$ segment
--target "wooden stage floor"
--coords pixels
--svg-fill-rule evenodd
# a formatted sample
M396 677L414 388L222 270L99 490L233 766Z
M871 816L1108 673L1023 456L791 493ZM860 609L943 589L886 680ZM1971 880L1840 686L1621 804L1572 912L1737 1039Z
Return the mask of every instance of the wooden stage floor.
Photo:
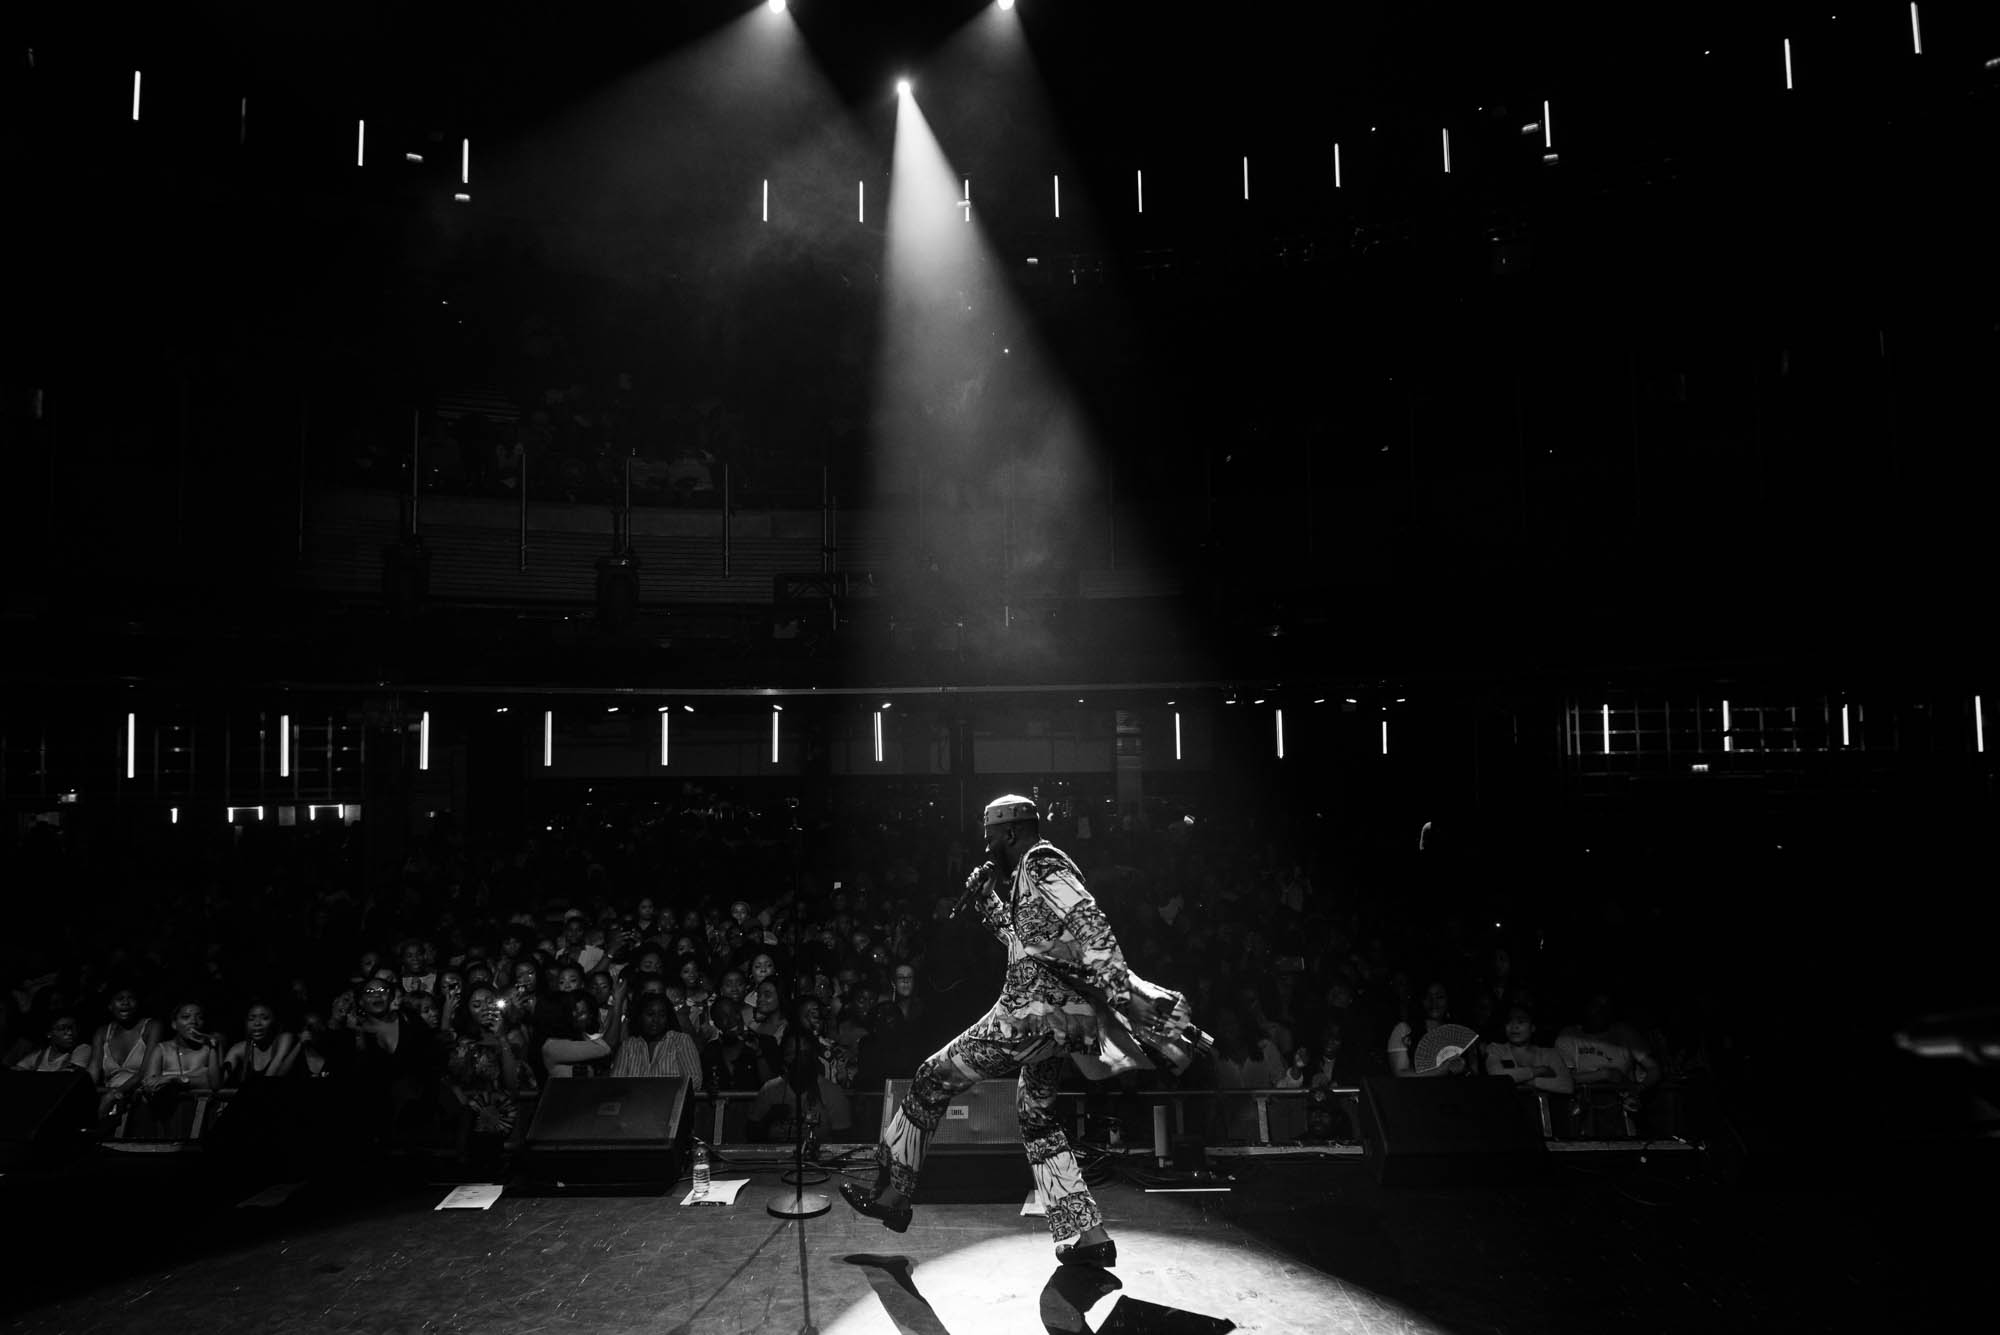
M1423 1332L1856 1330L1893 1318L1899 1326L1978 1276L1976 1236L1872 1175L1866 1191L1838 1178L1749 1191L1718 1183L1692 1155L1555 1155L1534 1182L1508 1187L1378 1187L1364 1160L1305 1157L1212 1161L1235 1178L1226 1194L1154 1194L1123 1178L1097 1190L1121 1253L1114 1273L1057 1267L1045 1226L1013 1204L929 1204L903 1236L852 1213L834 1192L830 1213L802 1221L774 1218L765 1205L785 1191L773 1162L720 1169L717 1178L750 1177L734 1207L682 1208L685 1181L670 1195L531 1195L509 1190L487 1210L436 1210L451 1186L433 1164L340 1165L262 1205L243 1203L273 1184L254 1173L230 1175L198 1155L100 1154L57 1175L9 1174L0 1184L9 1236L0 1325L19 1332L641 1332L677 1335L816 1330L832 1335L984 1335L988 1332L1097 1331Z

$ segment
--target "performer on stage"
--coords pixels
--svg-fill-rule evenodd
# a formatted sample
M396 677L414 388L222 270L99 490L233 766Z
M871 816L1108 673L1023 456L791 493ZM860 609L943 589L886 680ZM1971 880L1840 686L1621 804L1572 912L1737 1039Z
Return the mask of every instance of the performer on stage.
M1019 1072L1017 1107L1024 1146L1061 1262L1087 1265L1114 1266L1117 1250L1052 1110L1063 1063L1072 1057L1091 1063L1106 1053L1104 1027L1121 1024L1133 990L1121 949L1074 861L1039 835L1039 815L1031 799L1010 794L989 803L982 814L987 860L968 880L961 906L971 906L1009 951L1000 997L983 1017L921 1064L877 1151L881 1168L873 1192L845 1182L841 1193L854 1208L898 1232L907 1230L927 1144L952 1098L981 1081Z

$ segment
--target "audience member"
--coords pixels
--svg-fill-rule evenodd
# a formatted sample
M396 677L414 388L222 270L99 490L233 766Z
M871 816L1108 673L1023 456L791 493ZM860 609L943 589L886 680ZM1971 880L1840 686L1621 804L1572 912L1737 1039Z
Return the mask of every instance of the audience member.
M279 1030L274 1009L269 1004L259 1001L251 1004L245 1014L245 1037L230 1046L221 1064L221 1088L236 1088L256 1079L280 1077L289 1071L297 1041L291 1033Z
M198 1002L185 1002L174 1011L170 1035L150 1049L140 1083L143 1097L134 1104L126 1126L129 1139L186 1139L193 1128L200 1098L219 1087L220 1069L215 1040L206 1030L204 1009Z
M644 998L638 1005L636 1031L624 1038L617 1049L611 1072L614 1077L687 1077L697 1092L705 1086L702 1054L695 1041L681 1026L676 1010L663 995Z
M75 1016L65 1013L56 1015L49 1024L44 1045L19 1059L13 1066L15 1070L33 1072L55 1072L74 1069L89 1074L93 1045L81 1039L79 1022Z
M1391 1073L1400 1077L1424 1077L1463 1074L1471 1067L1463 1055L1457 1056L1428 1070L1418 1070L1415 1059L1416 1045L1422 1035L1451 1020L1448 990L1444 983L1434 981L1428 985L1423 995L1421 1009L1412 1010L1390 1030L1386 1049Z

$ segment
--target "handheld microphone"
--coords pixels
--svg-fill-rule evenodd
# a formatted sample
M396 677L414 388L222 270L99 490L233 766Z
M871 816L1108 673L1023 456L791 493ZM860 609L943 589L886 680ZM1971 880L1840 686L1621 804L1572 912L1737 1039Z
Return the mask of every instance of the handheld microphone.
M996 863L990 860L983 862L969 874L959 898L947 918L955 919L970 905L978 892L984 885L988 876L997 871Z

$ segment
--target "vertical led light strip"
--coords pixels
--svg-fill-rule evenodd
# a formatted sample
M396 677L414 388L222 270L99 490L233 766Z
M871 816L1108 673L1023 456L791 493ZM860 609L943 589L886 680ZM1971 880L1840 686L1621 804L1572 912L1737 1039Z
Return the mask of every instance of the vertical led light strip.
M131 117L134 122L139 122L141 113L141 71L135 69L133 80L132 103Z
M461 183L469 185L469 137L462 139L461 166Z
M965 177L963 185L963 197L961 202L964 208L964 220L966 224L970 224L972 215L970 193L970 179Z
M551 767L553 759L553 710L545 710L544 715L542 754L542 763L544 767Z
M1174 754L1176 761L1182 760L1182 741L1181 714L1176 710L1174 714L1174 743L1175 749Z
M1545 149L1552 149L1552 124L1550 116L1550 102L1545 98L1543 104L1542 124L1544 131Z
M430 753L430 712L426 710L420 714L419 731L419 771L427 771L429 767Z
M1608 756L1611 752L1611 726L1609 705L1607 703L1602 706L1602 739L1603 753Z
M1243 198L1246 202L1250 199L1249 176L1249 160L1246 154L1242 160L1242 182Z
M365 119L357 121L357 167L365 166Z
M1983 717L1983 706L1982 697L1976 694L1973 698L1975 730L1975 752L1983 754L1984 750Z
M1841 744L1843 748L1851 746L1850 719L1850 706L1844 702L1841 707Z
M659 714L660 728L660 763L662 767L670 766L670 731L671 707L661 707Z
M1791 43L1789 38L1784 38L1783 42L1785 73L1785 84L1787 91L1794 89Z
M768 177L762 181L762 213L761 220L767 223L769 219L769 186Z
M247 143L247 96L241 99L239 115L239 147Z
M1388 754L1388 740L1389 726L1385 717L1381 723L1380 727L1381 735L1381 754L1385 756Z
M884 761L883 734L883 723L881 710L873 712L873 745L875 762L880 763Z
M780 734L779 719L782 706L773 706L770 723L770 753L771 763L777 764L779 760Z
M290 778L290 726L289 715L281 713L279 721L279 778Z
M1137 212L1142 215L1144 211L1143 176L1143 169L1135 171L1135 177L1137 197Z
M1336 189L1342 188L1342 170L1340 145L1337 141L1333 147L1334 185Z
M865 223L865 181L857 181L857 221Z
M179 816L179 810L178 806L170 807L170 823L177 825Z
M1275 710L1275 729L1276 757L1281 760L1285 757L1285 743L1283 710L1280 708Z
M1060 210L1060 178L1058 173L1052 177L1053 189L1054 217L1059 219L1061 215Z
M1910 11L1913 41L1913 52L1919 55L1923 53L1918 5L1913 1L1910 5Z
M136 778L136 713L128 711L126 734L126 779Z
M1730 734L1731 728L1731 714L1729 700L1723 699L1722 704L1723 751L1728 752L1733 751L1733 739Z
M1445 174L1451 174L1451 153L1448 127L1441 130L1443 158L1443 170Z

